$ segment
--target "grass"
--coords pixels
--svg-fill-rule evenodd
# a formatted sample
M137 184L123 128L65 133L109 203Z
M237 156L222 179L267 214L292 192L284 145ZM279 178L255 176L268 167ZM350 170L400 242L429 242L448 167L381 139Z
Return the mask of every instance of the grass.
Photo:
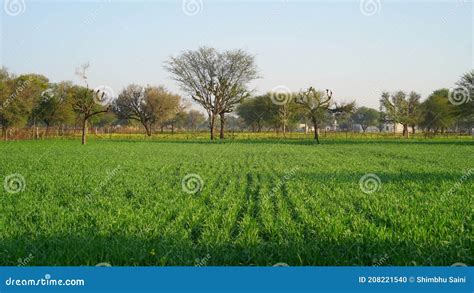
M199 140L132 140L116 139L91 139L88 145L82 147L77 140L23 141L0 143L0 174L2 179L11 174L20 174L24 179L24 190L17 193L8 193L5 188L0 189L0 265L94 265L105 262L114 265L271 265L282 262L292 265L449 265L459 262L474 266L473 245L473 185L474 151L472 139L359 140L327 139L317 146L310 140L238 139L215 143ZM377 175L380 180L379 188L372 193L364 193L359 184L360 178L369 173ZM187 192L199 179L183 187L182 180L187 174L197 174L202 180L201 188L192 194Z

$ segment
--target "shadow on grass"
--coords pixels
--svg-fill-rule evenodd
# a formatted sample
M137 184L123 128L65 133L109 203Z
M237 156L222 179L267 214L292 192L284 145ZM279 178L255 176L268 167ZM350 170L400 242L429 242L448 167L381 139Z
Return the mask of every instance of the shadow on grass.
M418 172L406 171L397 173L389 172L383 172L373 171L380 179L382 184L391 183L416 182L420 184L431 183L439 183L444 181L451 182L458 182L467 170L462 170L462 169L452 173L442 172ZM308 180L320 182L329 182L328 186L335 183L340 184L351 183L358 184L361 177L367 174L367 172L351 172L347 171L333 172L319 172L303 171L297 170L291 180L297 180L300 178L306 178ZM282 178L288 173L282 172L276 173L280 177Z
M13 239L3 239L0 248L0 266L17 266L20 260L30 256L27 263L22 265L35 266L94 266L100 263L108 263L114 266L159 266L163 265L180 266L193 266L199 263L209 266L246 265L269 266L282 262L294 266L330 266L350 266L354 265L369 266L375 265L382 266L428 265L449 266L455 263L474 264L474 260L466 246L462 251L458 243L449 245L425 242L418 244L398 238L396 242L376 239L352 239L346 238L332 239L322 238L313 234L297 241L289 237L285 241L270 240L254 244L242 245L235 242L218 244L193 242L182 233L168 236L154 235L124 235L119 233L106 236L97 234L96 231L87 231L82 235L71 234L47 236L41 235L33 238L29 235L23 235Z
M346 236L344 232L339 231L336 235L331 235L327 230L322 234L298 219L294 219L298 232L282 225L276 226L271 230L261 230L251 239L247 240L241 232L241 219L234 223L237 233L230 233L229 238L216 236L204 235L204 222L190 228L184 221L180 226L170 222L175 229L163 231L154 230L153 223L149 223L147 231L141 230L139 224L129 223L124 227L109 227L106 231L95 228L79 228L76 233L46 235L51 232L39 229L37 234L21 234L13 236L3 236L0 242L0 266L15 266L19 264L18 259L24 259L32 256L26 265L40 266L93 266L100 263L109 263L114 266L192 266L199 264L221 266L235 265L258 266L269 266L282 262L294 266L374 266L397 266L424 265L448 266L458 262L474 266L474 258L470 250L470 239L467 233L452 235L425 236L416 240L408 239L403 235L412 235L418 228L409 225L402 227L391 225L393 218L368 215L366 221L372 226L387 230L383 239L368 230L353 231ZM455 174L435 173L419 173L411 172L398 174L378 173L382 183L410 181L421 182L460 179ZM359 193L358 181L362 173L354 172L331 173L305 172L296 172L292 180L299 180L300 176L323 182L351 183ZM249 213L256 223L260 220L261 214L257 213ZM251 189L247 191L252 196L260 191ZM225 228L216 223L216 233ZM93 227L96 222L91 220L88 226ZM121 229L129 230L126 235ZM357 208L357 202L353 205Z
M269 145L267 144L296 145L321 146L328 145L462 145L466 146L470 145L474 145L474 140L467 139L461 140L451 139L451 140L411 139L406 140L400 139L356 139L352 140L348 139L335 139L321 140L319 145L314 140L306 139L234 139L216 140L214 141L202 139L192 139L188 140L184 139L132 139L105 139L94 139L93 141L115 142L138 143L157 143L168 144L172 143L185 144L192 144L219 145L232 144Z

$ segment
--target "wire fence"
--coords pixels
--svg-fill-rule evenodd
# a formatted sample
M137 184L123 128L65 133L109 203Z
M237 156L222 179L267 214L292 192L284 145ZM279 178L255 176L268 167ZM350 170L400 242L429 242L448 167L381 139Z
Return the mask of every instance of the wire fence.
M162 131L158 129L152 132L152 136L148 137L144 129L137 127L132 128L116 127L91 127L87 129L87 134L89 138L104 139L130 139L139 140L143 139L184 140L209 140L210 136L209 131L204 130L188 131L180 130L176 131L172 131L168 129ZM82 128L66 127L59 128L33 127L26 128L13 128L8 130L7 136L7 140L31 140L54 139L73 139L81 137L82 133ZM313 139L314 133L310 132L286 131L288 132L264 131L260 132L227 130L225 134L225 138L231 140L235 139L242 140L265 139ZM357 131L335 131L321 130L319 133L319 139L337 139L354 140L369 139L373 140L380 139L400 139L405 138L402 133L386 132L367 132L365 133ZM437 133L417 131L415 134L410 133L409 139L435 138L433 137L456 139L474 138L473 134L463 132L449 131ZM216 132L218 139L220 133Z

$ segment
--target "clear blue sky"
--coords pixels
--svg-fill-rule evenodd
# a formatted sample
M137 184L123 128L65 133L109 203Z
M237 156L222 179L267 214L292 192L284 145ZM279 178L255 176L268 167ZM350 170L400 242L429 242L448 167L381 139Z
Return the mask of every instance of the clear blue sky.
M197 15L189 16L184 12L181 1L113 1L75 2L63 1L25 1L21 13L15 16L7 15L5 5L1 11L1 64L17 74L34 72L46 75L52 81L70 80L80 82L74 74L75 67L88 61L90 65L89 78L91 86L110 85L117 93L128 83L164 85L173 91L180 92L163 67L163 63L168 57L184 50L206 45L221 49L242 48L255 55L262 78L250 85L260 94L283 84L294 91L313 85L319 88L331 88L338 101L356 100L359 105L378 107L381 90L414 90L421 93L424 98L437 88L451 86L461 74L473 68L473 2L449 1L438 2L430 1L380 1L375 14L370 17L361 12L359 1L334 2L330 1L231 1L223 2L202 0ZM23 0L4 0L8 2Z

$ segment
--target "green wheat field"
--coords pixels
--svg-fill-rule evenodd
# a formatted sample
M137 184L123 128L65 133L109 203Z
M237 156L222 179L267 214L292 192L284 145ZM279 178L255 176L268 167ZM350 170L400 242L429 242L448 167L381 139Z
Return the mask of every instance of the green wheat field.
M449 266L458 263L474 265L473 201L474 143L473 139L325 139L319 146L306 139L239 139L216 142L193 140L93 139L84 147L75 140L13 141L0 143L0 174L4 180L0 193L0 264L4 266L29 265L93 266L104 263L111 266L193 265L245 265L270 266L283 263L291 266L326 265L346 266L433 265Z

